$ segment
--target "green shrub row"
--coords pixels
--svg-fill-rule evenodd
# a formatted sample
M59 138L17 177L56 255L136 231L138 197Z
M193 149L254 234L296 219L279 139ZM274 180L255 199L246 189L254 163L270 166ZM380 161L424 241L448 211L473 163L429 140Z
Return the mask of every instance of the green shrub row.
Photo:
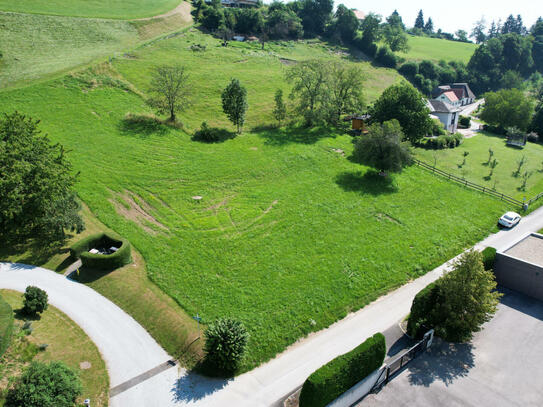
M454 135L444 135L434 138L427 139L426 144L426 148L437 149L454 148L458 146L462 143L463 139L463 135L459 133L455 133Z
M494 265L496 254L496 249L492 247L487 247L482 251L483 261L484 266L485 270L492 270L494 269Z
M385 338L381 333L377 333L353 350L334 359L311 374L304 383L301 392L299 402L299 407L323 407L330 403L369 375L374 371L382 366L386 352Z
M104 270L112 270L128 264L132 262L130 243L124 239L115 237L107 232L102 232L87 237L72 245L70 249L70 253L73 258L80 258L82 262L83 266L93 269ZM110 247L112 246L119 247L118 251L109 255L97 254L93 254L89 252L90 249L98 247Z
M7 349L10 343L13 329L13 312L11 307L0 295L0 356L2 356Z

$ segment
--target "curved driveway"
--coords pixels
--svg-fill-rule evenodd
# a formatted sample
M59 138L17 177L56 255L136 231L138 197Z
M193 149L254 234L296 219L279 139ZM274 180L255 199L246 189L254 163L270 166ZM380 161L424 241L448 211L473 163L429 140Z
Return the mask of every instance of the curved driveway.
M45 290L48 294L50 303L64 312L82 328L96 345L107 365L112 388L157 367L171 358L135 320L116 305L92 289L47 269L19 264L0 263L0 288L23 292L28 285L35 285ZM122 394L111 399L110 406L160 406L154 402L153 391L148 387L154 379L131 388ZM169 369L167 375L177 376L177 369Z

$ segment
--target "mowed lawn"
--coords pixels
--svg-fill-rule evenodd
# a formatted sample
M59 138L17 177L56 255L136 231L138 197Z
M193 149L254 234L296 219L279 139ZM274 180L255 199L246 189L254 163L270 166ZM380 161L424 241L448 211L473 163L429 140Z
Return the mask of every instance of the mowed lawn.
M91 398L93 406L104 407L108 405L109 397L109 379L105 364L96 346L79 326L60 310L50 305L38 320L31 321L32 334L26 336L20 331L24 321L16 311L22 307L23 301L22 293L9 290L0 290L0 294L11 306L15 312L15 325L11 345L3 356L0 365L0 406L3 402L1 393L7 386L9 377L19 374L22 368L28 364L31 360L44 362L61 361L74 370L80 377L83 387L82 397L77 401L82 404L84 399ZM38 347L44 343L48 347L43 351L39 351Z
M410 49L407 53L396 53L400 56L410 60L431 60L437 62L441 60L450 61L460 61L467 64L478 45L471 43L467 43L427 37L413 36L408 36Z
M0 94L0 101L5 111L21 110L41 119L52 140L65 144L76 171L81 171L78 193L102 222L130 240L145 258L150 278L192 315L200 314L206 323L225 315L244 321L251 334L249 352L242 369L247 370L270 358L304 335L325 327L403 283L427 272L495 230L496 217L506 209L504 203L445 181L413 166L389 182L347 159L352 151L351 138L323 128L277 130L262 126L273 123L271 116L275 89L289 89L282 79L286 65L278 59L333 58L339 57L322 45L295 44L291 48L277 44L262 52L259 46L240 45L224 48L216 40L192 32L174 39L161 41L114 62L114 68L141 90L147 88L151 67L159 63L181 63L189 68L193 82L193 106L181 116L186 130L177 130L153 123L136 123L124 119L126 113L150 113L140 96L119 83L98 77L95 82L72 77ZM232 130L220 108L220 92L234 76L248 88L249 109L245 134L218 144L204 144L190 140L190 134L203 121ZM393 72L362 65L368 77L368 103L399 77ZM190 51L194 43L208 45L205 52ZM204 197L200 202L191 198L197 195Z
M488 133L483 132L472 138L464 140L463 144L454 149L434 150L416 149L417 156L422 160L441 169L480 185L493 189L522 201L525 197L529 199L543 191L543 148L542 144L527 143L526 147L522 149L507 146L504 138ZM489 149L494 151L493 159L497 160L498 164L494 170L493 177L489 177L491 169L488 165ZM527 170L531 175L527 182L526 190L521 190L522 176ZM517 176L518 162L523 156L527 159L526 163L522 168L521 174ZM463 155L465 151L469 152L465 165L462 165L464 159Z
M0 0L0 10L27 13L44 14L66 16L87 17L121 19L131 19L145 17L149 17L161 14L173 9L178 6L181 0Z

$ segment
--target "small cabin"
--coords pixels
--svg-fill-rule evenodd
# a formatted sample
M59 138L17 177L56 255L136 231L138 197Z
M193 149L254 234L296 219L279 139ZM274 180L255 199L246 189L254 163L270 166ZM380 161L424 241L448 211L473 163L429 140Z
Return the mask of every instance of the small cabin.
M351 129L352 129L353 132L360 134L365 134L368 132L367 128L367 124L370 118L370 115L365 114L367 115L355 115L349 116L345 118L345 121L351 121L352 125Z

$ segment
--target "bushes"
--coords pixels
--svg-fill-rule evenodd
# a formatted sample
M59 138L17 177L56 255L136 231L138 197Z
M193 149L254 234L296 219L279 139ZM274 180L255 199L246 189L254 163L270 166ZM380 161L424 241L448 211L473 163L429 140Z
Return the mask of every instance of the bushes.
M13 312L11 307L0 295L0 358L10 345L13 328Z
M492 247L486 247L482 252L484 269L487 270L492 270L494 269L494 265L496 254L496 249Z
M209 127L205 121L201 124L201 128L194 133L191 140L198 141L209 143L215 143L222 142L229 139L234 138L235 135L224 129L214 128Z
M395 55L388 46L382 46L384 47L379 47L379 48L376 55L376 59L379 63L385 67L394 68L396 67L397 63L397 59Z
M427 139L426 143L426 147L432 149L437 149L454 148L458 146L462 143L463 139L463 135L459 133L455 133L454 135L443 135L438 137L432 138Z
M41 313L47 309L48 305L48 297L47 293L43 290L37 287L33 286L28 286L25 291L24 295L23 308L24 313L29 315L33 315Z
M128 264L132 261L130 243L125 239L113 237L110 233L102 232L97 234L89 236L74 244L70 249L70 253L73 258L80 258L84 266L94 269L103 270L112 270ZM110 254L93 254L88 251L93 248L100 249L108 249L111 247L118 247L117 251Z
M318 407L325 406L331 402L365 378L374 371L382 366L385 356L386 351L385 338L380 332L371 337L363 343L348 353L339 356L320 368L310 375L304 383L301 392L299 402L299 407Z
M74 371L61 362L52 362L48 364L33 361L30 365L16 381L14 387L8 391L5 407L70 407L74 406L78 396L81 395L82 389L81 381Z
M465 128L469 128L471 125L471 118L466 116L460 116L459 122L460 126L464 127Z
M435 306L440 303L441 295L437 281L427 286L416 295L413 301L408 321L407 330L408 335L417 338L421 338L424 333L433 326L434 322L433 313Z
M215 369L220 373L230 374L236 371L244 355L247 345L250 336L241 322L227 318L218 320L209 326L205 333L205 345L204 349L206 353L205 361L208 366Z
M411 62L413 61L403 64L400 68L399 66L398 72L411 80L419 73L419 68L417 62Z

